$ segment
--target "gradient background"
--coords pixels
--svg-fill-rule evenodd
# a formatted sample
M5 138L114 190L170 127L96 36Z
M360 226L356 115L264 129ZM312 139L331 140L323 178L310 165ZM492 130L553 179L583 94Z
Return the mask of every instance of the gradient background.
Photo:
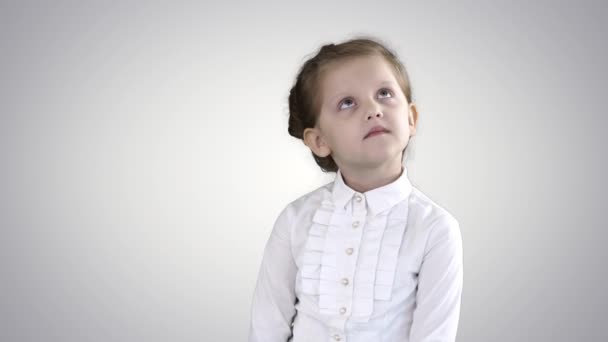
M289 201L332 180L335 174L322 174L304 145L287 134L287 96L298 67L322 45L366 33L384 39L399 55L409 70L420 114L419 129L407 167L413 184L459 219L463 235L465 278L458 341L608 341L607 189L606 112L608 6L602 2L495 2L427 4L387 1L359 5L349 2L242 2L184 3L51 1L47 2L1 1L0 18L0 341L244 341L247 337L251 299L264 246L278 213Z

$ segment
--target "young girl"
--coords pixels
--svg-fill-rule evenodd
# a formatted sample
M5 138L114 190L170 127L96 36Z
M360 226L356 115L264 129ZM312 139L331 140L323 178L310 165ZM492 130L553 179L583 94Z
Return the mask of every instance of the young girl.
M395 54L376 39L360 37L336 45L327 44L302 66L289 96L289 134L302 140L310 149L317 164L324 172L336 172L335 180L292 201L279 214L265 248L251 307L250 342L299 342L454 341L457 333L463 284L462 240L459 225L453 216L410 184L404 162L408 140L415 134L418 117L406 70Z

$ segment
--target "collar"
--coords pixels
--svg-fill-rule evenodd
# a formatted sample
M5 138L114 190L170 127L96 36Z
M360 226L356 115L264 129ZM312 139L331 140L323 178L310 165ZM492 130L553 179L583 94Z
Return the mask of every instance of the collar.
M408 197L412 189L412 185L407 176L407 169L402 165L402 171L399 177L393 182L380 187L375 188L363 193L356 191L347 185L345 183L340 169L337 171L332 190L332 199L336 207L344 209L356 194L362 195L364 198L369 210L375 215L389 209L395 205Z

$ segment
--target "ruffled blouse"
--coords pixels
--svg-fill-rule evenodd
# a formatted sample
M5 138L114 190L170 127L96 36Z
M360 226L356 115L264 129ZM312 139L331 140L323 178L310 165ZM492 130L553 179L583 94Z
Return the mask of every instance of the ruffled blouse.
M458 223L451 214L413 187L407 176L407 169L403 168L399 178L387 185L362 193L356 191L346 185L339 169L333 181L289 203L278 216L265 249L253 298L249 341L271 342L276 341L347 341L352 342L375 341L454 341L458 325L463 277L461 234Z

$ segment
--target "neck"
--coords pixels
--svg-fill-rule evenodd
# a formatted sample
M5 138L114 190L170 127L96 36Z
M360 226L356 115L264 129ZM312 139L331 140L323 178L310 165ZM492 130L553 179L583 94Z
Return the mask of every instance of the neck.
M364 169L340 168L344 183L354 190L361 193L386 185L393 182L400 177L405 167L400 163L392 163L390 164L384 165L374 168Z

